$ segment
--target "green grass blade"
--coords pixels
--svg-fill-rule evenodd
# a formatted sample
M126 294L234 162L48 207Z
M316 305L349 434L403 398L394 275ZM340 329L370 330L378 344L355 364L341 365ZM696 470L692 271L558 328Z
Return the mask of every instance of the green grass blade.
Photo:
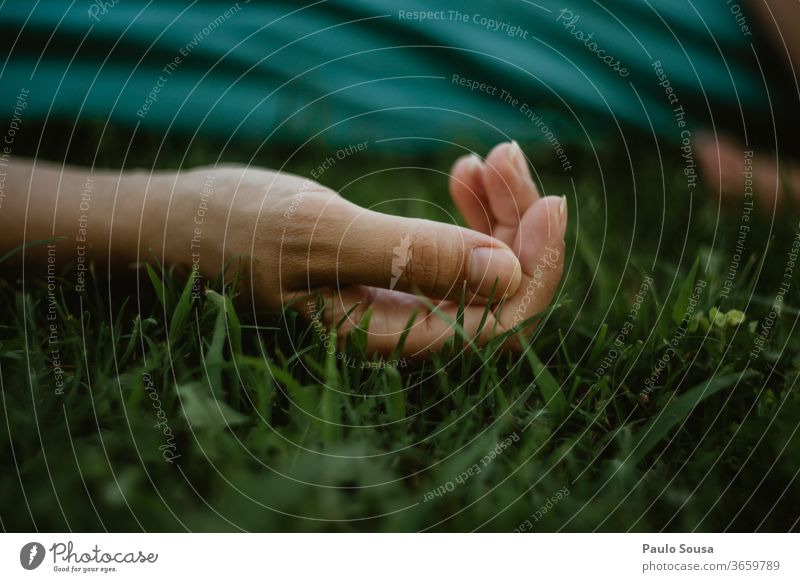
M673 307L672 316L673 321L676 325L680 325L688 309L690 300L694 289L699 263L699 257L697 257L694 262L689 274L685 280L681 288Z
M161 279L148 262L144 264L149 278L159 301L163 308L167 310L164 293L164 285Z
M227 333L225 310L225 300L222 295L209 290L206 295L212 305L217 311L212 338L204 358L205 368L209 385L215 396L220 397L223 393L222 373L225 363L223 350Z
M66 239L67 238L63 236L46 239L33 241L17 246L5 254L0 259L0 265L14 255L28 249L43 246Z
M648 425L642 430L641 435L633 447L627 461L637 464L660 443L675 426L684 421L701 402L711 396L725 389L758 375L755 370L746 370L740 373L734 373L712 378L672 399L668 403Z
M547 369L539 359L532 349L528 349L524 352L535 375L535 381L545 401L546 408L556 415L561 416L568 410L568 402L558 382ZM520 342L523 339L520 333Z
M172 317L169 328L169 339L174 344L182 331L190 311L192 302L192 290L195 278L194 270L187 280Z

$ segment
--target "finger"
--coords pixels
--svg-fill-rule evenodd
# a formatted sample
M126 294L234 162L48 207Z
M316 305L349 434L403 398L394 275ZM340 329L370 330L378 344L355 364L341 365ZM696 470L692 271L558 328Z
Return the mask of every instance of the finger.
M459 305L450 301L438 302L434 312L417 296L403 292L362 286L354 286L339 290L325 289L301 298L296 304L301 312L311 321L323 321L327 328L341 323L338 334L340 341L350 332L358 327L367 310L371 309L367 339L367 351L372 354L389 355L393 354L410 321L414 317L403 345L401 354L406 357L423 358L432 352L441 350L446 342L455 336ZM469 338L476 338L479 345L484 345L492 336L502 331L490 310L484 318L485 305L465 307L463 314L463 329ZM325 311L320 313L316 307L318 298L322 299Z
M527 211L520 224L517 243L521 249L520 258L523 270L522 282L516 294L507 300L498 316L499 322L506 328L511 329L537 314L544 312L551 303L562 278L565 255L564 235L567 223L567 215L566 198L551 196L537 200Z
M450 194L469 227L485 234L491 234L493 222L486 192L484 187L482 174L483 168L483 163L475 153L458 159L453 166L450 177Z
M311 286L333 285L337 287L357 284L421 293L432 298L460 297L463 282L467 283L467 289L477 297L488 298L497 283L496 298L516 293L522 275L519 261L509 247L499 240L472 230L433 221L392 216L372 211L347 203L347 208L341 207L336 216L319 221L306 258L310 270L308 279Z
M535 201L540 198L538 190L531 177L527 162L522 151L516 142L498 144L487 156L483 171L483 180L492 213L498 226L507 226L514 227L518 225L522 217Z

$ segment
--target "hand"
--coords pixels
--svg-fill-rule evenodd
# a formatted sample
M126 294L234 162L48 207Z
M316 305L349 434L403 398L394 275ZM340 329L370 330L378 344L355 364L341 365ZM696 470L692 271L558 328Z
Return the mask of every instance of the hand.
M372 353L391 354L414 311L418 314L404 345L404 356L424 356L429 350L438 350L453 333L462 286L466 281L465 331L476 336L491 290L497 281L495 298L507 297L505 303L488 317L480 334L481 343L542 311L550 304L561 278L564 258L564 235L567 218L565 198L540 196L516 142L496 146L483 163L477 156L466 156L455 162L450 181L450 193L472 230L443 223L385 215L358 207L323 186L296 176L253 169L231 168L219 170L215 190L235 192L215 216L230 216L226 226L217 221L215 234L203 234L203 240L224 241L215 257L250 257L247 277L254 305L277 310L291 302L309 318L315 317L316 296L325 300L325 320L328 325L344 320L340 335L356 326L368 307L372 309L367 346ZM431 311L415 293L426 295L450 322Z

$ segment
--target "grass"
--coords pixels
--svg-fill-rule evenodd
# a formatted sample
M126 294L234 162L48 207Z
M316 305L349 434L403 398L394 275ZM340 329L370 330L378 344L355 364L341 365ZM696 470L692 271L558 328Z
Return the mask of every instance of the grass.
M2 380L0 514L3 530L74 530L507 531L798 530L800 439L798 286L795 272L773 327L762 334L780 289L797 223L795 215L755 215L728 294L723 294L743 215L736 203L722 213L701 190L687 193L678 159L662 168L649 156L603 155L602 175L588 153L575 164L574 185L557 165L537 164L547 194L567 194L570 202L567 271L555 307L543 317L531 350L521 357L471 349L464 337L427 363L364 367L363 336L351 336L343 358L326 350L323 336L292 313L255 315L235 308L218 282L197 302L187 297L190 282L156 264L132 277L93 270L87 292L80 298L71 289L74 273L65 267L51 303L44 273L28 271L24 294L15 272L0 278L0 376ZM441 174L416 170L414 165L445 171L455 152L413 156L371 153L351 163L338 163L321 179L351 199L387 212L444 219L452 209ZM187 151L188 164L209 163L217 159L216 143L171 141L156 157L146 135L131 150L129 165L175 166ZM83 130L88 143L100 141L98 163L117 166L128 135ZM48 312L54 308L64 392L56 395ZM95 152L65 151L64 143L52 139L41 155L90 164ZM326 155L319 149L292 161L287 170L305 174ZM279 166L287 152L260 152L255 163ZM243 147L222 157L247 161L250 153ZM547 151L526 147L533 159L548 159Z

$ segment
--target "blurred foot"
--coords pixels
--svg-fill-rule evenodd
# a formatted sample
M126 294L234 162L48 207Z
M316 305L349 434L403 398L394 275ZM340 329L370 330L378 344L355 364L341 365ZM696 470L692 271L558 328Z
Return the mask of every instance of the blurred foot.
M725 201L737 200L747 194L752 194L756 200L756 204L765 210L787 202L795 203L800 201L800 166L793 163L779 163L776 158L757 154L738 141L726 136L709 134L701 134L695 141L695 149L705 179L711 189L713 195L721 197Z

